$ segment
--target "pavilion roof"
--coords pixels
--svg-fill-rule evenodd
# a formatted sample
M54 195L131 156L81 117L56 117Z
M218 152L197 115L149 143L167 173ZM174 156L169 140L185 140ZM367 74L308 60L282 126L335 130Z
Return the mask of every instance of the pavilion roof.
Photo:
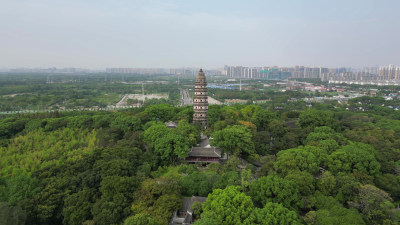
M169 121L164 123L167 127L172 128L176 128L177 126L177 124L176 123L172 121Z
M221 158L221 151L219 148L215 147L192 147L190 152L188 153L189 157L210 157Z

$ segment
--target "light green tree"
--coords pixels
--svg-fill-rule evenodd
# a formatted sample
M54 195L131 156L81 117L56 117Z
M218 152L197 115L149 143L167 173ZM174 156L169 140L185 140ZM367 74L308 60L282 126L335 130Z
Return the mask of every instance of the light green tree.
M158 138L155 143L155 152L159 154L163 160L168 160L171 162L177 162L177 159L183 159L187 157L190 150L189 145L186 139L179 135L173 133L169 133L159 138Z
M336 180L334 176L328 171L324 171L318 181L317 184L318 189L324 194L329 196L330 195L333 193L336 187Z
M297 148L280 151L277 155L277 159L274 164L274 168L278 171L276 172L283 174L287 174L291 171L306 171L312 174L318 172L319 168L323 166L329 162L330 158L328 154L323 150L319 148L312 146L301 146Z
M243 223L251 214L254 209L254 207L250 197L241 192L239 187L230 186L225 189L216 189L208 196L207 201L202 205L203 211L201 215L201 219L195 224L205 224L203 221L207 220L213 222L212 225L215 222L220 225L239 225Z
M264 225L301 225L300 221L296 212L290 210L277 203L268 202L263 208L255 208L250 216L244 221L243 225L251 225L255 224Z
M246 106L240 110L240 112L244 120L249 121L254 121L255 117L260 110L262 110L262 108L260 106L256 105L248 105Z
M247 169L243 169L241 172L241 183L242 191L245 192L248 190L249 185L253 182L254 178L252 173L251 170Z
M229 126L219 131L214 132L212 135L213 139L211 140L211 144L219 147L226 153L230 154L239 155L243 153L249 154L254 153L254 144L252 140L252 135L250 131L243 126L237 125Z
M313 194L315 190L315 180L314 176L309 173L305 171L291 171L287 176L286 174L285 180L289 180L294 182L298 188L300 192L303 196L307 196Z
M147 214L136 214L136 215L128 217L124 222L123 225L159 225L155 219L153 219L153 217Z

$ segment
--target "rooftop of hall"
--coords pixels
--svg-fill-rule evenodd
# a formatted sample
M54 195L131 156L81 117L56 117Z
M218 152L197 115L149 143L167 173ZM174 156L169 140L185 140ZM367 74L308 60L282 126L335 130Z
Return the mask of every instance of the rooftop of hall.
M164 123L168 128L176 128L177 126L177 124L176 123L172 121L169 121Z
M217 158L221 158L221 151L219 148L215 147L192 147L189 153L188 154L189 157L202 157Z

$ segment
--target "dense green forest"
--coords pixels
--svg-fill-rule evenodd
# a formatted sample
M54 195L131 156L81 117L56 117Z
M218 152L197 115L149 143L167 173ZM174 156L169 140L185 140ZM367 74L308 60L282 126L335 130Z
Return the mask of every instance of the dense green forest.
M116 112L59 112L2 116L0 123L0 224L168 224L174 211L181 207L183 196L208 196L206 203L196 206L194 217L196 225L249 224L398 224L400 213L398 207L400 196L400 128L398 112L381 106L380 100L375 98L363 98L348 103L356 109L348 110L328 104L316 104L310 108L305 106L289 107L276 111L273 104L264 107L256 105L209 106L209 127L204 133L213 137L212 144L219 147L231 157L223 164L215 163L205 166L183 163L190 148L199 142L201 129L190 121L194 112L191 107L174 107L167 104L150 105L139 108ZM174 120L179 124L176 129L168 129L163 122ZM357 110L360 106L365 107L368 111Z

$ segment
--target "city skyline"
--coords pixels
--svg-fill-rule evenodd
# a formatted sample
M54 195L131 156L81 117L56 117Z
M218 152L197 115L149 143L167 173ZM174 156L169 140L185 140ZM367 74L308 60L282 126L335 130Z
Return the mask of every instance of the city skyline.
M41 0L37 1L25 0L19 1L3 0L0 12L1 29L0 42L0 68L32 67L72 67L96 69L111 67L157 68L192 67L217 68L221 65L246 65L250 67L260 65L268 65L291 66L296 65L334 67L358 67L394 64L400 65L400 46L397 42L400 38L399 20L400 16L397 12L400 2L393 0L378 1L374 0L365 0L325 2L313 0L276 2L272 1L203 1L199 2L185 1L107 1L103 0L94 2Z
M171 70L169 71L182 70L197 70L202 69L206 71L214 70L225 71L227 67L236 67L253 69L274 68L278 68L282 69L289 68L318 68L334 70L335 69L343 69L355 71L376 70L377 72L379 68L393 67L394 68L400 68L400 66L395 64L391 64L368 66L357 67L343 66L331 67L315 65L301 65L297 64L285 66L283 65L262 65L248 66L241 64L236 65L222 65L215 67L193 66L167 67L130 67L132 66L124 67L103 67L95 69L90 68L78 67L70 66L72 67L57 67L53 66L47 67L6 67L0 68L0 72L27 71L36 71L44 70L51 71L74 72L96 72L119 73L134 73L138 71L143 71L147 73L156 73Z

